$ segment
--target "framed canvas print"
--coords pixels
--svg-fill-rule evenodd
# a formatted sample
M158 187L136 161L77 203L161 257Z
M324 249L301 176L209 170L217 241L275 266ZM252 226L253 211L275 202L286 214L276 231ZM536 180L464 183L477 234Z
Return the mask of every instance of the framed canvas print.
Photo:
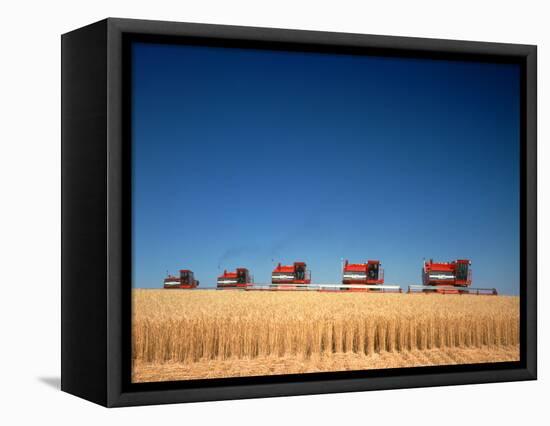
M536 379L536 46L118 19L110 18L62 36L62 390L106 406L121 406Z

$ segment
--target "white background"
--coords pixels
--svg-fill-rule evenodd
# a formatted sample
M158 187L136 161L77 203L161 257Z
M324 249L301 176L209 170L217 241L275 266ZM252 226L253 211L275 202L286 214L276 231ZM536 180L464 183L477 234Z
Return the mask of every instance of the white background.
M4 424L119 424L123 423L149 425L166 423L187 424L257 425L324 424L394 424L452 425L544 423L543 416L548 417L550 387L547 368L549 307L545 285L549 282L548 253L549 232L547 187L550 177L547 119L550 113L549 96L546 77L550 74L548 16L543 1L435 1L413 0L376 2L362 1L213 0L193 1L49 1L3 1L0 6L0 109L0 343L0 422ZM539 272L539 380L534 382L421 389L146 407L108 410L59 391L60 327L60 34L109 16L378 34L537 44L539 48Z

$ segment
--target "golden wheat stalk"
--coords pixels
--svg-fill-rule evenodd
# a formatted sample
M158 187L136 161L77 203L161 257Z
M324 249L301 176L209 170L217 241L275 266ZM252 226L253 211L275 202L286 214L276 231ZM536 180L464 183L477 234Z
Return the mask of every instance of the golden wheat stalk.
M260 357L297 357L307 359L312 357L346 353L369 355L379 353L452 348L506 347L519 344L519 305L517 297L487 297L460 295L339 294L288 292L275 293L224 291L134 290L132 334L134 360L146 362L196 362L200 360L252 359Z

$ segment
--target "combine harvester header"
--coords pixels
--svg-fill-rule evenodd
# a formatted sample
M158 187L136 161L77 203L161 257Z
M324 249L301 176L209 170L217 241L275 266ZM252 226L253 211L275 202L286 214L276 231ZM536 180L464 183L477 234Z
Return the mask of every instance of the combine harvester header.
M408 289L408 293L418 292L446 294L478 294L497 295L497 290L494 288L471 288L472 280L471 261L466 259L460 259L450 262L435 262L431 259L424 262L422 270L422 285L411 285Z

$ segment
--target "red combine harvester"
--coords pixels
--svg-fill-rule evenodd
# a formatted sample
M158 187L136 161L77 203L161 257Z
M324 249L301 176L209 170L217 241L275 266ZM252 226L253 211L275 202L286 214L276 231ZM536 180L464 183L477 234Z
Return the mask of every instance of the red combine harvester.
M350 264L347 259L343 265L342 274L342 284L345 285L339 289L345 291L382 292L401 293L401 287L394 285L384 285L384 271L379 260L368 260L364 263L358 264Z
M426 289L423 291L433 291L446 294L456 294L460 293L462 288L469 287L472 282L471 277L470 260L462 259L450 262L434 262L433 259L424 262L422 274L423 286L433 286L434 290Z
M306 285L311 283L311 274L309 270L307 270L307 266L305 262L294 262L294 265L282 265L279 263L272 273L272 285L276 285L277 288L282 289L295 289L297 284Z
M199 281L194 279L194 274L191 270L181 269L179 277L170 275L164 279L164 289L191 289L195 288L199 285Z
M453 294L482 294L497 295L496 289L492 288L471 288L472 280L471 261L466 259L460 259L450 262L435 262L431 259L424 262L422 272L422 286L409 286L409 293L415 291L420 291L426 293Z
M229 272L225 269L223 274L217 278L217 289L244 289L253 285L253 278L249 272L247 268L238 268L233 272Z
M359 264L350 264L346 259L342 273L342 284L357 285L378 285L384 283L384 272L379 260L368 260L367 262ZM349 288L350 290L354 290L353 288Z

